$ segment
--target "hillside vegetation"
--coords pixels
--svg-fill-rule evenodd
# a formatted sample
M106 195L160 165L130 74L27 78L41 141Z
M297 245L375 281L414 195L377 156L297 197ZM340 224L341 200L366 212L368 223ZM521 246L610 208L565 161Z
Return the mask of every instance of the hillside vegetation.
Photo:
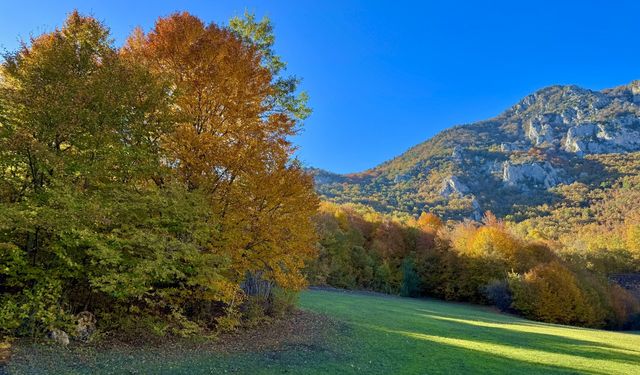
M551 86L528 96L495 118L446 130L391 160L365 172L349 175L339 175L312 169L317 190L324 201L316 220L320 238L319 257L309 263L307 270L310 282L352 289L365 289L412 296L426 295L451 300L488 304L541 321L618 329L635 328L640 324L640 288L637 281L640 265L640 81L598 92L573 86Z
M607 188L623 175L638 172L628 165L637 166L638 157L619 158L613 166L610 159L602 159L600 155L640 152L640 80L627 85L601 91L595 91L572 86L553 86L537 91L493 119L450 128L413 147L401 155L370 170L352 175L337 175L315 169L317 191L326 199L336 203L358 203L368 205L381 212L418 215L423 211L432 212L445 219L481 218L483 212L490 211L500 217L512 217L517 221L540 214L537 208L563 203L562 186L577 184L587 189Z
M435 215L423 213L418 219L406 216L401 218L381 214L368 207L322 203L316 221L320 240L318 257L307 264L306 271L308 280L313 285L329 285L341 288L370 290L407 296L427 296L450 300L494 305L505 311L518 313L528 318L548 322L614 329L640 329L640 302L637 288L626 290L608 277L615 272L638 272L640 268L640 233L638 222L616 230L627 240L618 248L612 247L589 251L561 247L556 241L528 238L518 233L519 225L503 221L488 213L481 223L472 222L444 223ZM605 239L595 235L582 238L586 244L590 241L601 242ZM601 235L613 239L613 234L603 231Z

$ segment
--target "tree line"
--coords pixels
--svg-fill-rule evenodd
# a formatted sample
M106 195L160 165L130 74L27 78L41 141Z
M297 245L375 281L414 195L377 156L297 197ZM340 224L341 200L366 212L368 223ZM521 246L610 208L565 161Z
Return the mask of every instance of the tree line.
M585 259L555 247L552 242L527 239L520 235L514 225L499 220L489 212L481 223L468 221L443 223L435 214L422 213L418 219L409 216L397 217L378 213L368 207L350 204L340 205L323 202L316 218L319 237L319 255L306 268L310 283L352 289L364 289L413 297L428 296L448 300L493 305L504 311L516 313L531 319L547 322L609 329L638 329L640 325L640 302L637 297L608 279L600 263L585 267ZM640 270L640 251L630 246L631 256L625 264L626 270ZM631 228L629 238L639 232Z

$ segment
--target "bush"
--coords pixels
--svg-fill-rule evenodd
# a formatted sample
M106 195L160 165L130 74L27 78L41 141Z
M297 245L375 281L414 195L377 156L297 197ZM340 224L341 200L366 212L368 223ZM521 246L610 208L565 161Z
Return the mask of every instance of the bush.
M618 285L611 285L610 290L612 317L608 325L610 328L634 330L640 329L640 301L633 295Z
M557 261L539 265L523 275L512 274L509 279L509 286L513 294L513 304L514 308L528 318L545 322L594 327L600 327L604 325L604 318L599 313L603 307L591 305L592 301L581 287L578 279L574 273Z
M273 290L269 307L268 314L273 317L280 318L293 311L296 307L298 303L299 297L299 292L292 290L279 287L275 287Z
M482 288L482 292L486 299L502 311L510 311L513 299L507 280L502 280L493 280L486 285Z

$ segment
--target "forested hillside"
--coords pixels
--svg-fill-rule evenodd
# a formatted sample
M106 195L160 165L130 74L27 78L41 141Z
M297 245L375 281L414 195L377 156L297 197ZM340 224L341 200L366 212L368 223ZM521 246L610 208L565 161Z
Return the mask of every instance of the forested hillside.
M369 205L382 212L408 213L417 216L423 211L432 212L446 219L481 218L484 211L491 211L500 217L507 217L518 221L538 215L541 206L543 211L550 205L563 204L568 189L594 190L617 186L621 177L635 175L637 156L609 158L603 155L614 154L618 155L640 151L640 81L600 92L572 86L552 86L534 93L493 119L451 128L416 146L396 158L365 172L343 176L315 170L317 189L325 199L338 203L360 203Z
M317 190L325 200L317 219L320 236L320 255L307 269L311 282L349 288L374 290L411 296L433 296L444 299L488 304L538 320L588 326L616 328L637 328L640 323L640 290L632 281L640 269L640 84L638 80L628 85L601 91L591 91L572 86L552 86L529 96L496 118L447 130L390 161L368 171L351 175L338 175L320 170L313 170Z

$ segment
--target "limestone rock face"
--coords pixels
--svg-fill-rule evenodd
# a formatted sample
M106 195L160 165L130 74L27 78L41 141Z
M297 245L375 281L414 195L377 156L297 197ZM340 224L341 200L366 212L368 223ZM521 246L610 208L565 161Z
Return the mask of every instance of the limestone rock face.
M528 188L541 187L550 188L559 184L562 180L559 178L557 170L548 162L540 163L535 162L519 164L513 164L510 162L505 162L503 165L503 180L506 185L510 186L514 186L527 189Z
M564 143L564 150L575 153L581 155L587 154L625 152L640 150L640 122L637 117L627 116L621 116L609 122L597 124L593 123L586 123L574 126L568 129Z
M573 86L554 86L539 91L523 100L506 113L506 119L510 122L522 124L522 133L532 146L561 149L580 155L596 153L611 153L640 151L640 82L636 81L628 85L601 91L586 90ZM511 151L503 147L502 151Z
M444 197L448 197L454 194L465 195L470 192L469 188L463 183L455 176L450 177L443 180L441 188L439 191L440 195Z
M529 145L528 145L523 142L515 142L507 143L509 142L505 142L501 143L500 148L501 152L506 153L525 151L529 149Z
M459 146L455 146L452 152L451 159L457 162L458 162L462 161L463 157L463 149Z
M536 146L544 144L545 142L552 143L555 138L555 133L553 129L562 124L563 124L562 116L554 113L547 113L536 117L529 122L529 126L527 136L532 142Z
M482 220L483 214L481 206L475 197L474 197L471 203L473 211L471 217L472 220L478 221Z
M311 168L306 171L312 175L314 179L314 183L317 185L321 185L335 183L339 183L343 181L344 177L340 175L320 169L314 168Z

